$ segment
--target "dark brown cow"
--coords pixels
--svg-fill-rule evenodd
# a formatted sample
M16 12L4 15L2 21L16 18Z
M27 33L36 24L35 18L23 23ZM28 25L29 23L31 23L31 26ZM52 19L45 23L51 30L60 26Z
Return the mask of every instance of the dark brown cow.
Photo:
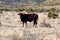
M23 24L24 27L24 23L25 23L27 27L27 21L32 22L33 20L34 25L33 23L33 27L35 25L36 28L38 17L38 15L36 14L26 14L21 13L17 14L19 15L21 20Z

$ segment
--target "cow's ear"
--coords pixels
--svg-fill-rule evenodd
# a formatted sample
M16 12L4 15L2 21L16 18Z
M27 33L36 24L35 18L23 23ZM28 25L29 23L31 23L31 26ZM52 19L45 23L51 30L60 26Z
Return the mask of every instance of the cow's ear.
M20 14L21 13L17 14L20 15Z
M23 14L21 13L17 14L19 15Z

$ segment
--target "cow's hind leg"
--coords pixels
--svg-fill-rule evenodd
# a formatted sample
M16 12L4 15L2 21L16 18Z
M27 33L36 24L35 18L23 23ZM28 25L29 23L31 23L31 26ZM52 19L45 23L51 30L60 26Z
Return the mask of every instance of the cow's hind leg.
M37 27L37 22L35 22L35 27Z

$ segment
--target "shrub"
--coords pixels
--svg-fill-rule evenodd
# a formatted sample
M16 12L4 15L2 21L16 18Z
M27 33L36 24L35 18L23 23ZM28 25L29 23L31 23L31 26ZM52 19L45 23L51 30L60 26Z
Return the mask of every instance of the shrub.
M1 15L2 13L2 11L0 11Z
M52 27L50 23L47 23L44 19L40 26L43 27L47 27L51 28Z
M58 18L58 14L57 14L50 12L49 11L48 16L50 18L54 18L52 19Z
M43 12L44 10L44 9L32 8L28 8L30 9L26 9L26 11L35 12Z
M16 34L12 35L10 38L13 40L19 40L19 36Z
M57 10L55 8L51 8L51 9L49 10L53 12Z
M12 11L12 9L4 9L4 11Z
M40 9L40 12L43 12L44 10L45 9Z
M2 26L1 22L0 21L0 26Z
M18 8L14 10L18 12L20 11L24 11L26 9L22 8Z
M59 9L57 10L56 11L56 12L60 12L60 9Z
M49 19L50 18L52 17L52 13L50 11L48 14Z
M26 11L34 12L36 10L32 8L28 8L30 9L26 9Z
M13 11L13 9L9 9L5 8L7 9L0 9L0 13L2 11Z
M0 9L0 11L3 11L5 9Z
M58 11L54 8L50 8L52 9L46 9L43 11L48 12L53 12Z

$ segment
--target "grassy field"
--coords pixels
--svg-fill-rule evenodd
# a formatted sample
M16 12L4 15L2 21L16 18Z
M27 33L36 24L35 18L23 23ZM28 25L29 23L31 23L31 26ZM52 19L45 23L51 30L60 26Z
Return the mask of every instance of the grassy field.
M38 14L39 18L38 19L38 24L36 28L34 26L33 28L33 23L32 22L28 22L27 28L26 26L24 27L22 26L22 22L20 20L19 16L17 14L20 12L12 11L2 11L4 12L0 13L1 17L0 15L0 40L60 40L60 17L60 13L56 13L59 15L59 18L53 19L52 17L51 19L47 17L49 16L47 16L49 12L36 12L34 13Z
M54 1L44 2L42 3L37 5L29 6L24 6L18 7L14 8L16 7L12 8L7 8L9 7L3 8L4 7L0 8L0 40L60 40L60 1L58 0L52 0ZM19 16L17 14L20 12L28 13L27 12L29 13L33 13L31 14L36 13L37 14L39 18L38 17L38 22L37 27L33 27L33 22L26 22L28 23L26 28L26 26L25 24L23 28L23 26ZM25 10L26 12L24 12ZM59 16L56 16L57 15ZM56 18L55 19L55 17L56 17Z

